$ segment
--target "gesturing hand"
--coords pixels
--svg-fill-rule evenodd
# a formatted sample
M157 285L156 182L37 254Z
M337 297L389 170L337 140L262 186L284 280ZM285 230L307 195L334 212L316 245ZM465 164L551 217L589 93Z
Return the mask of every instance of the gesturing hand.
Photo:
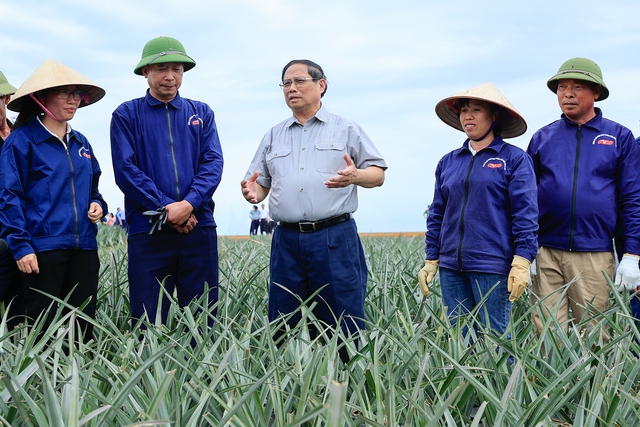
M258 196L258 190L256 181L259 176L259 172L255 171L248 180L242 180L241 183L242 193L245 199L251 203L259 203Z
M356 167L352 159L345 153L343 157L346 163L346 167L343 169L337 172L338 176L330 178L325 184L328 188L343 188L353 184L357 183L359 171Z

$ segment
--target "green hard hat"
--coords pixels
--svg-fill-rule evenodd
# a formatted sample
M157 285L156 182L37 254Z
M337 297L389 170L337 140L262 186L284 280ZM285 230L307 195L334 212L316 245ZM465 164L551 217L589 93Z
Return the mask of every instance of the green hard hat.
M135 74L142 75L142 68L149 65L171 62L183 63L184 71L187 71L195 67L196 63L192 58L188 56L182 44L176 39L171 37L161 36L151 40L144 46L141 59L134 71Z
M0 93L4 95L10 95L14 94L17 90L14 86L10 84L4 74L0 71Z
M601 101L605 99L609 96L609 91L603 80L601 68L594 62L586 58L577 57L568 60L563 63L556 74L548 80L547 85L552 92L557 93L558 81L561 79L570 79L586 81L591 83L595 83L601 87L601 92L600 97L595 101Z

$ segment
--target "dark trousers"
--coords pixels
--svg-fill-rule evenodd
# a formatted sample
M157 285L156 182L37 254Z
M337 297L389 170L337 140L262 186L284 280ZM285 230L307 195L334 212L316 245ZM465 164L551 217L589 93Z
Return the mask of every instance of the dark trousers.
M354 219L318 231L306 233L276 227L272 240L270 266L269 317L271 321L281 315L296 312L288 322L292 328L301 320L300 300L305 301L310 298L312 294L321 289L307 304L315 302L314 315L320 320L330 325L337 326L337 320L342 316L341 328L347 335L364 328L364 304L368 274L364 253ZM347 359L346 352L342 351L340 356L343 360ZM283 332L276 331L276 340Z
M186 306L203 295L206 284L209 288L209 305L210 309L218 301L218 264L217 233L215 227L197 227L188 234L181 234L173 230L162 230L150 235L145 233L130 235L128 248L129 260L129 267L128 271L130 292L130 304L134 323L146 313L150 322L155 323L162 283L170 296L176 291L180 308ZM162 301L161 315L162 322L166 323L170 303L164 295ZM215 316L215 311L211 314Z
M46 313L46 326L53 322L56 311L56 304L47 312L52 300L50 296L42 294L38 290L63 300L68 297L67 302L74 307L79 307L90 299L83 311L89 318L95 318L98 278L100 265L97 250L55 250L51 251L36 253L39 269L39 274L22 274L22 289L24 293L24 305L28 323L33 323L41 314ZM83 329L85 342L92 338L93 325L81 319L77 319Z
M4 302L5 307L8 308L7 321L7 325L10 330L24 319L24 308L21 290L21 274L11 252L7 250L0 255L0 301Z
M251 221L250 230L250 235L255 235L258 233L258 229L260 224L260 220L258 219Z
M261 219L260 222L260 233L263 234L267 234L271 233L270 224L270 223L269 219Z

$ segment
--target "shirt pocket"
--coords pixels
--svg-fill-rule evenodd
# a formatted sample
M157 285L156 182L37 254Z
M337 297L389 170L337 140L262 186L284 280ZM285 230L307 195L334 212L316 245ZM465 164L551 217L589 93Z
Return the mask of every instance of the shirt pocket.
M342 170L346 167L346 163L343 157L345 150L345 144L339 141L327 141L323 142L319 142L315 144L315 166L317 171L321 173L332 174L336 175L338 171Z
M290 171L292 167L292 161L291 148L279 148L266 155L268 171L272 179L278 179L286 176Z

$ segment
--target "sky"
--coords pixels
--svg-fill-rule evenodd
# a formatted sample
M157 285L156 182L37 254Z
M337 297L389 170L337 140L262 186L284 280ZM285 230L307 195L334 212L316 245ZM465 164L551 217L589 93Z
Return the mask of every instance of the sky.
M283 66L291 59L309 59L322 65L329 83L323 103L329 111L351 118L363 127L387 162L386 181L380 188L358 190L360 204L355 216L360 232L419 232L425 229L423 212L432 199L437 161L445 154L461 146L466 136L441 122L433 110L440 99L491 81L526 119L529 128L524 135L507 141L525 149L535 130L559 118L560 112L556 97L545 84L565 60L578 56L590 58L600 65L611 96L598 104L605 116L630 128L637 137L640 133L640 3L636 0L604 1L516 1L336 0L313 2L286 0L205 0L197 2L114 0L96 2L84 0L0 0L2 58L0 69L16 88L48 57L56 60L85 75L107 91L100 102L79 110L70 124L90 140L103 171L99 188L113 212L124 205L124 197L114 182L110 151L109 124L113 110L124 101L143 96L148 86L145 79L133 73L146 42L160 35L178 38L198 65L184 75L180 96L206 102L214 110L225 161L222 181L214 196L219 235L247 235L251 205L241 196L240 183L263 136L274 125L291 115L278 84Z

